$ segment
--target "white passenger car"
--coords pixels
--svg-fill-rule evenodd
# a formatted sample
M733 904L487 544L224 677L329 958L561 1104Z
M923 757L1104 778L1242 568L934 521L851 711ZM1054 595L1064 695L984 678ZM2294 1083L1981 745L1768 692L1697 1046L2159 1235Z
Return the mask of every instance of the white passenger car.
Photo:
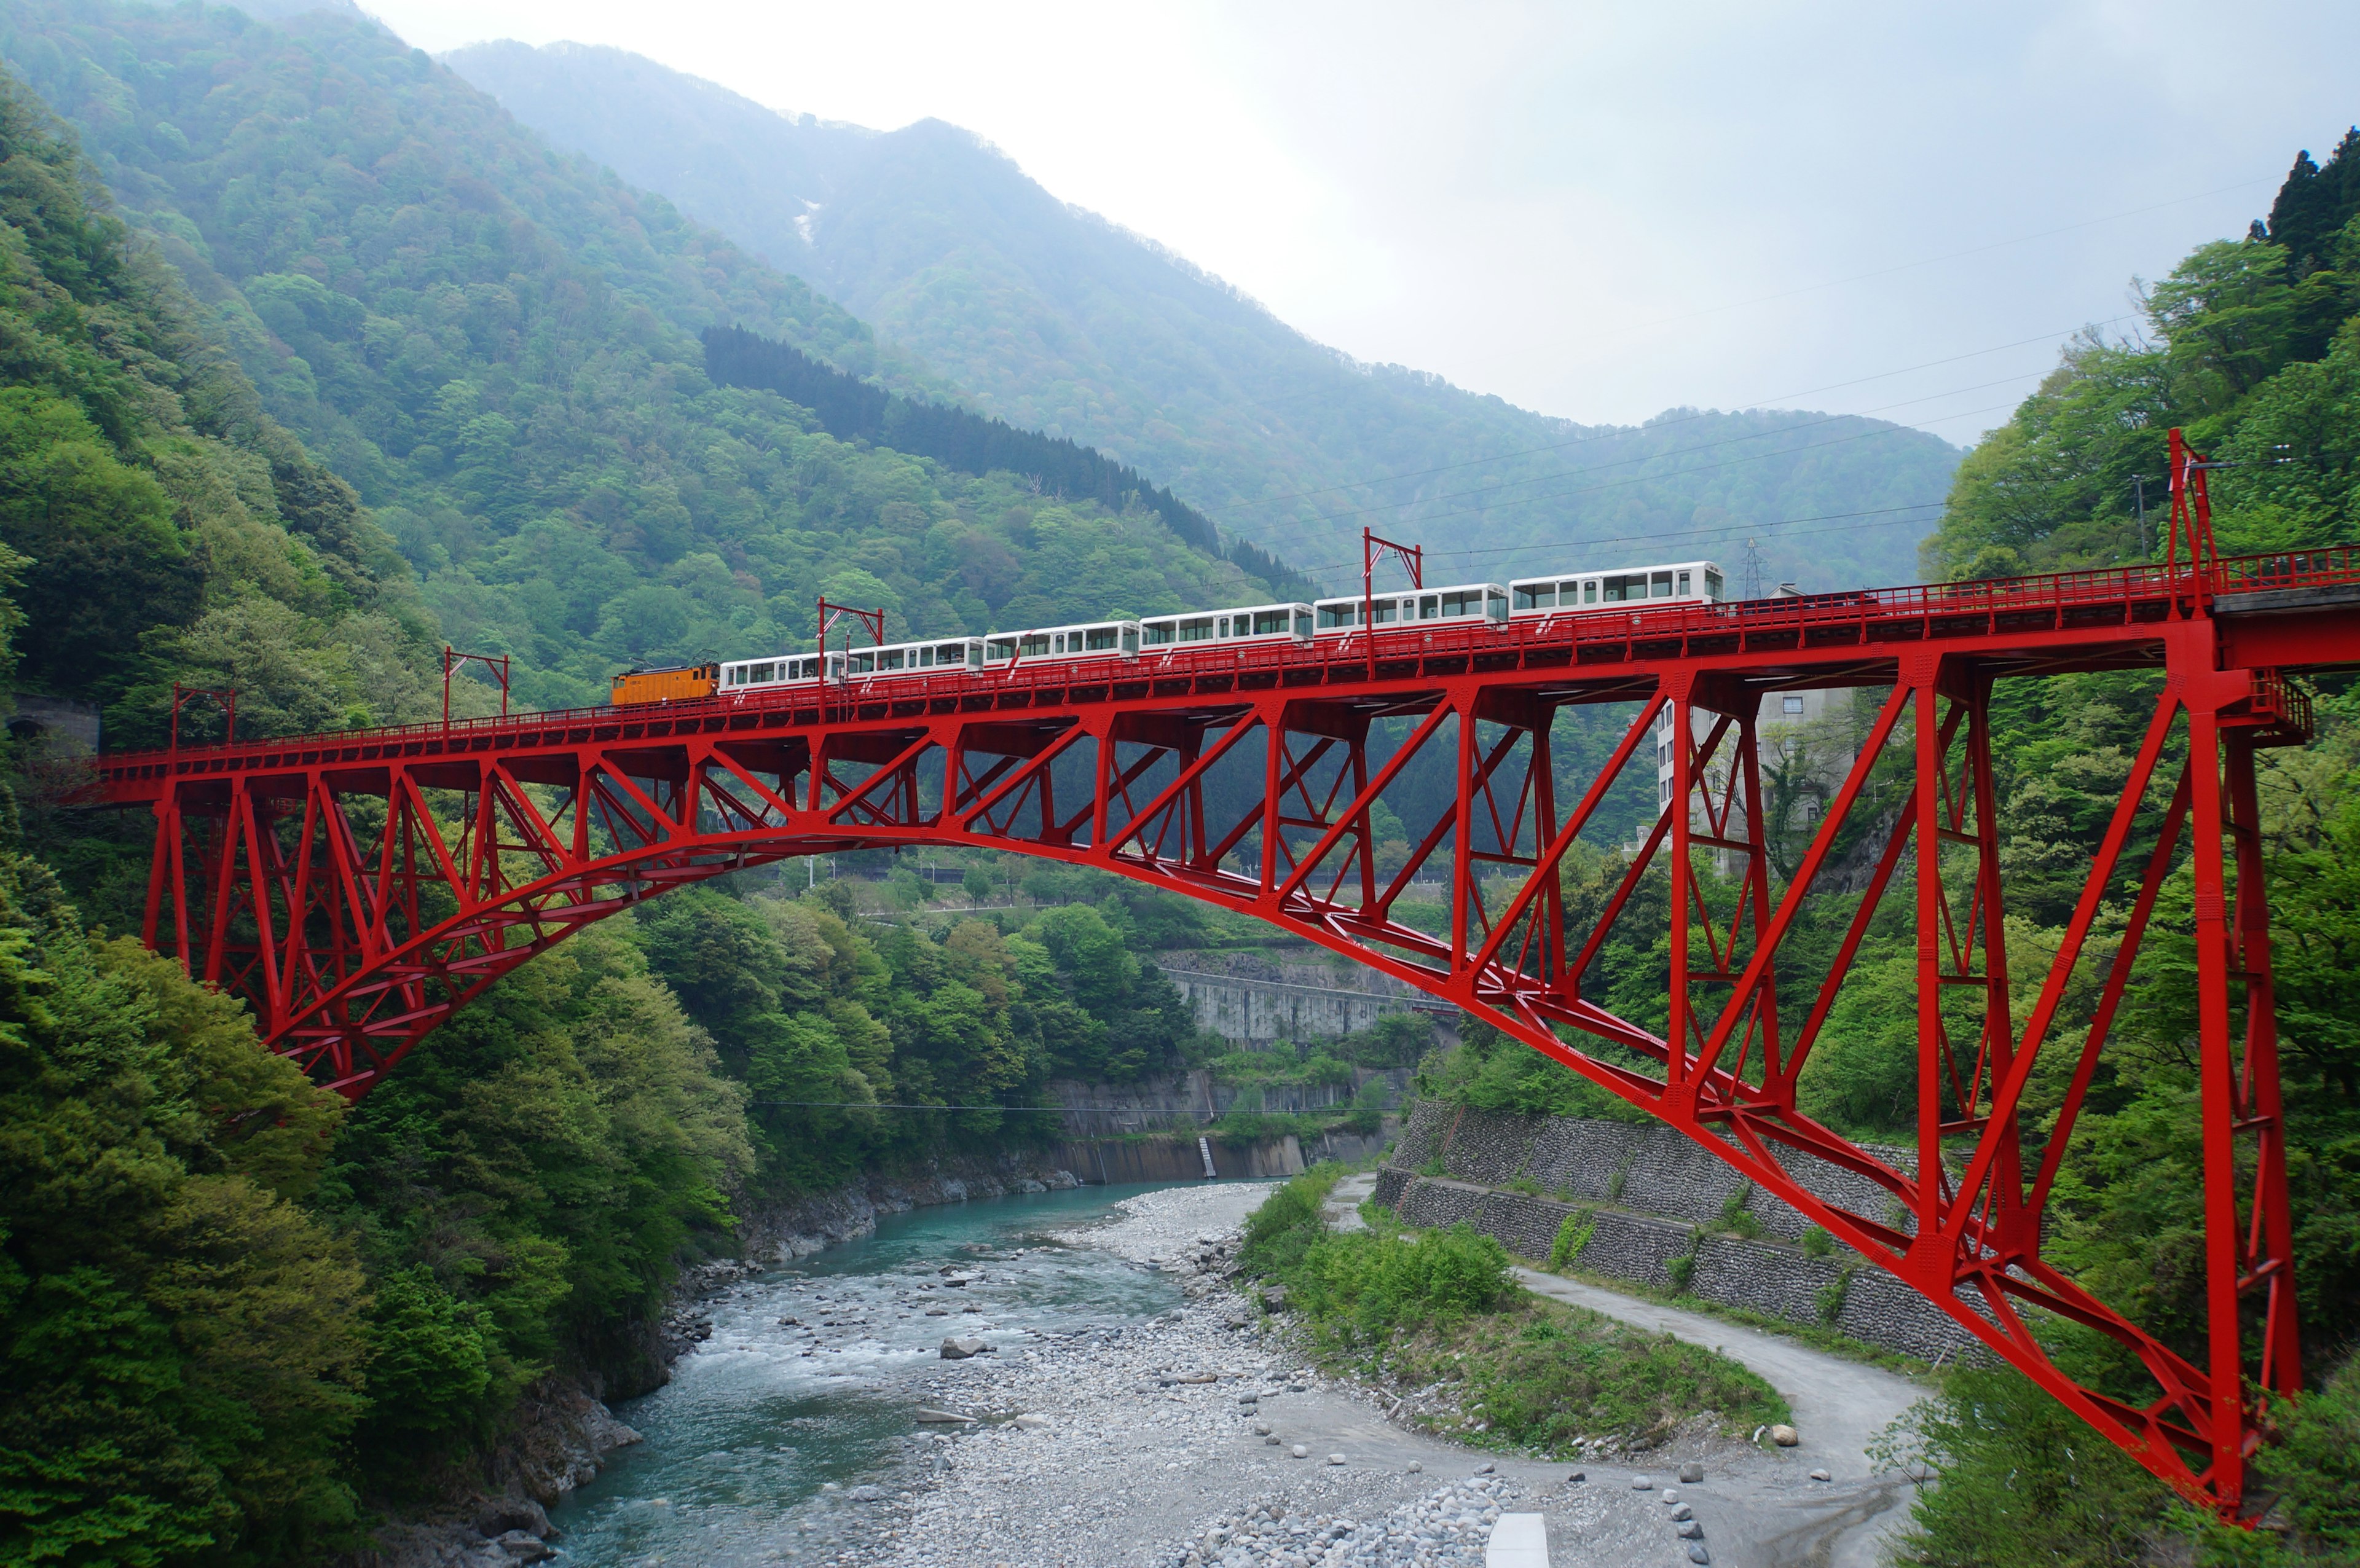
M718 692L725 696L759 688L771 688L792 683L818 681L821 672L820 654L791 655L722 663ZM833 651L825 656L831 676L841 679L843 653Z
M1142 649L1183 648L1221 643L1309 642L1312 638L1314 610L1309 604L1294 603L1252 606L1233 610L1146 617L1140 622Z
M1725 579L1720 568L1710 561L1693 561L1595 572L1561 572L1550 576L1515 580L1511 585L1515 616L1539 615L1645 602L1719 602L1725 598Z
M1374 595L1371 620L1378 629L1414 622L1439 624L1477 621L1506 623L1510 613L1509 590L1498 584L1478 583L1427 590L1387 590ZM1317 636L1338 635L1357 629L1364 605L1362 596L1318 600L1315 609Z
M855 649L829 658L844 661L840 674L847 679L917 670L983 669L983 638L956 637Z
M989 633L983 640L983 668L1004 668L1019 663L1107 658L1136 659L1140 647L1141 624L1134 620L1118 620L1032 630Z

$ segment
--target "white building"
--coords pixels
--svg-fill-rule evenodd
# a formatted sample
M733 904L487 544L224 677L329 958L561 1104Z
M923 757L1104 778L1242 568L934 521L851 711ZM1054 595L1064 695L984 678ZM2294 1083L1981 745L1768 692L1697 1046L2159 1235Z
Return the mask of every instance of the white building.
M1768 693L1763 698L1756 723L1757 770L1765 773L1782 768L1807 737L1837 744L1810 757L1810 771L1831 793L1854 760L1849 736L1832 735L1820 722L1848 706L1852 697L1850 687ZM1668 702L1659 714L1654 733L1659 809L1671 801L1675 788L1674 712ZM1728 740L1706 769L1714 801L1723 799L1734 742ZM1691 708L1692 735L1699 747L1710 737L1721 715L1699 707ZM1788 827L1797 829L1816 820L1820 802L1807 793L1796 802L1796 815ZM1705 791L1699 789L1691 795L1690 827L1700 832L1705 827ZM1650 822L1638 828L1634 850L1654 826ZM1730 869L1728 853L1717 854L1724 874ZM1732 826L1743 816L1742 805Z

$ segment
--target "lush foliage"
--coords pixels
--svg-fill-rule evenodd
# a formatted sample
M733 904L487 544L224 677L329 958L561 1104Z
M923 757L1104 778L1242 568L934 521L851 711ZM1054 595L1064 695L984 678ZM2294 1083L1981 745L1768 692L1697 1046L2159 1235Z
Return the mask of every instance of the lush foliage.
M839 882L801 899L693 888L643 907L637 920L652 967L720 1044L727 1071L749 1087L762 1189L815 1190L876 1163L901 1160L945 1141L1037 1138L1056 1130L1045 1087L1053 1078L1120 1083L1192 1064L1204 1053L1188 1011L1169 982L1125 940L1131 916L1121 898L970 918L878 924L852 921L849 891Z
M2245 465L2211 475L2216 533L2223 554L2360 539L2360 135L2346 137L2323 170L2300 158L2266 227L2243 239L2202 245L2145 296L2148 335L2125 342L2090 336L2073 344L2047 383L1961 464L1940 528L1926 542L1926 563L1940 577L1999 575L2161 557L2166 431L2180 425L2202 452ZM2137 481L2150 512L2142 530Z
M1213 525L1189 506L1132 470L1070 440L1022 430L955 407L900 396L818 361L790 343L772 342L739 328L715 328L703 333L707 371L716 385L770 389L812 410L830 434L844 441L862 441L938 461L953 470L969 474L1014 474L1062 498L1090 499L1117 511L1137 502L1158 516L1176 537L1210 555L1225 555L1285 599L1313 597L1316 589L1261 548L1236 539L1224 547Z
M434 1454L491 1437L520 1391L551 1370L595 1374L623 1391L658 1381L649 1327L683 1255L728 1246L728 1199L752 1169L741 1087L723 1076L710 1039L690 1023L628 940L608 928L594 928L528 965L429 1039L348 1118L317 1201L383 1282L373 1325L396 1350L369 1369L376 1408L363 1436L396 1468L416 1462L421 1436Z
M11 855L0 859L0 1555L13 1562L259 1563L308 1553L339 1541L356 1518L342 1443L364 1410L368 1298L353 1250L304 1206L341 1118L342 1103L258 1048L243 1009L131 943L89 936L42 867Z
M1412 1235L1372 1208L1366 1229L1330 1233L1323 1211L1340 1171L1320 1167L1280 1187L1249 1219L1240 1262L1246 1274L1284 1284L1288 1311L1300 1314L1321 1354L1404 1388L1450 1388L1444 1413L1426 1418L1471 1443L1560 1454L1586 1436L1656 1437L1709 1410L1730 1431L1787 1419L1786 1406L1762 1379L1713 1352L1533 1295L1515 1283L1501 1244L1463 1225Z
M360 511L353 493L265 413L246 377L202 336L200 312L169 269L133 245L65 134L18 84L0 78L0 541L20 557L12 596L23 615L17 687L105 704L110 729L124 737L161 737L169 681L240 688L242 724L260 731L420 716L426 694L419 673L431 627L391 543ZM219 715L197 714L196 733L218 733Z
M2204 1568L2258 1568L2307 1562L2349 1563L2360 1550L2360 1365L2353 1365L2280 1416L2274 1439L2255 1457L2251 1490L2268 1529L2231 1528L2186 1508L2134 1462L2018 1374L1974 1366L1951 1374L1938 1397L1918 1406L1883 1440L1882 1458L1922 1484L1895 1561L1917 1568L1973 1568L2038 1561L2075 1568L2115 1568L2171 1559Z
M1428 557L1448 579L1554 570L1569 556L1731 555L1749 534L1763 538L1769 576L1828 587L1904 581L1931 507L1888 518L1859 514L1938 502L1958 454L1936 437L1872 419L1797 413L1675 410L1640 428L1576 427L1399 366L1360 365L1306 339L1231 289L1156 245L1057 201L995 149L937 120L880 135L780 114L617 49L492 43L454 51L450 63L561 147L579 149L817 286L950 376L998 418L1098 448L1193 501L1232 538L1273 550L1332 587L1358 579L1360 526L1451 552L1478 542L1484 555Z
M204 300L203 325L234 351L273 412L350 479L416 568L445 634L466 649L518 656L518 700L541 707L600 700L608 673L635 662L682 662L808 646L815 595L890 611L895 637L1267 598L1267 589L1175 539L1153 512L1048 502L1012 474L978 479L929 461L829 437L814 416L774 393L716 387L706 377L699 332L735 321L853 372L915 385L843 311L581 159L556 157L483 95L363 17L317 12L273 28L230 8L160 10L88 0L17 6L7 56L79 129L126 212Z

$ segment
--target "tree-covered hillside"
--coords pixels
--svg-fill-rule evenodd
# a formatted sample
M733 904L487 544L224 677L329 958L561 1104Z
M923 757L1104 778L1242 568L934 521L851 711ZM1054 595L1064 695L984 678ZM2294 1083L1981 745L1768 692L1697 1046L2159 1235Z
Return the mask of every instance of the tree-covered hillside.
M1568 552L1659 560L1667 551L1730 559L1758 531L1770 575L1819 586L1901 581L1959 454L1935 437L1875 420L1796 413L1674 411L1640 429L1580 428L1399 367L1359 365L1304 337L1231 289L1156 245L1057 201L996 150L936 120L886 134L783 116L711 84L613 49L500 42L455 50L448 62L560 146L580 149L825 291L975 395L989 413L1099 447L1175 490L1235 535L1274 549L1332 585L1357 575L1360 526L1473 551L1437 568L1456 579L1553 570Z
M1011 474L984 477L826 434L814 417L771 393L716 387L705 376L700 332L733 322L908 390L924 383L836 306L584 160L552 152L481 93L366 20L322 11L271 27L234 11L24 0L7 6L2 51L75 127L127 221L186 277L203 307L202 323L252 375L265 406L349 479L419 572L421 598L461 648L519 656L518 700L537 706L599 700L608 673L634 661L700 660L792 646L810 634L814 595L889 608L897 635L1253 599L1267 591L1175 538L1153 513L1054 501Z
M2000 575L2145 559L2160 550L2167 430L2182 426L2198 450L2237 466L2210 475L2218 547L2225 554L2360 539L2360 129L2344 138L2323 168L2300 156L2267 219L2243 238L2203 245L2145 293L2146 332L2124 340L2090 334L2069 348L2056 372L1961 464L1940 528L1926 543L1927 566L1939 577ZM2136 506L2142 479L2151 515L2143 539Z
M237 365L205 341L202 313L169 267L133 246L62 130L32 95L0 79L0 537L9 593L25 618L17 631L15 689L99 703L115 734L133 740L160 738L171 681L241 687L246 722L268 727L397 721L421 715L432 626L402 561L344 483L267 414Z

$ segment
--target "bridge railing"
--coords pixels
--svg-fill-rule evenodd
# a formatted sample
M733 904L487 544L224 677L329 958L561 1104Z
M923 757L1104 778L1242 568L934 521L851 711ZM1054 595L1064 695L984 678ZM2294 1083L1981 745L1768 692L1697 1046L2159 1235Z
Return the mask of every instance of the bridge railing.
M1716 603L1691 602L1618 610L1601 607L1510 621L1402 626L1375 635L1377 662L1516 649L1651 643L1720 634L1808 633L1911 620L2033 614L2177 598L2196 608L2201 590L2209 594L2360 583L2360 546L2222 559L2208 582L2191 570L2151 565ZM246 760L300 748L382 748L432 739L451 743L521 731L612 725L657 716L679 718L854 705L927 696L998 695L1104 683L1110 679L1196 679L1230 673L1349 669L1370 659L1361 633L1301 646L1259 645L1164 650L1123 662L1119 675L1093 664L1020 662L1003 670L873 676L817 693L799 687L630 706L602 705L322 732L315 735L108 755L97 761L102 775L142 774L170 762L176 773L217 771Z

